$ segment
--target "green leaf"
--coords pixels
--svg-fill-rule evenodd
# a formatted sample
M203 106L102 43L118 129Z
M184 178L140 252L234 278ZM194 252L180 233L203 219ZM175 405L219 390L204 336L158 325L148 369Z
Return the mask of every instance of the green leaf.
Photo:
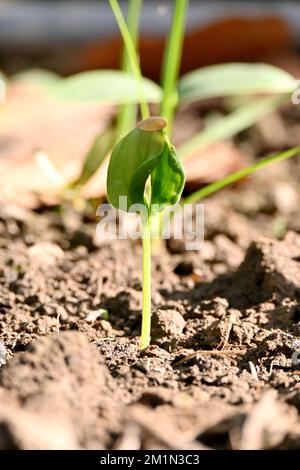
M109 126L104 132L96 137L88 153L87 154L81 170L81 172L78 178L70 184L70 188L78 187L82 186L88 182L90 178L94 175L103 162L108 153L112 147L115 141L115 131L113 127Z
M259 120L276 109L282 104L288 100L288 95L281 95L279 96L273 96L256 100L244 105L227 115L218 119L213 123L199 133L195 135L189 140L182 144L178 150L179 157L186 160L190 157L192 157L194 152L198 151L207 146L222 140L228 139L252 125Z
M151 202L152 206L158 205L158 211L162 211L168 206L176 204L179 200L184 186L185 180L184 171L180 160L179 160L174 148L166 143L159 166L154 170L151 176L152 178Z
M107 182L107 192L110 203L116 208L120 208L119 203L119 197L126 196L128 208L134 204L144 204L144 193L146 182L151 172L158 165L160 156L164 147L164 138L161 131L155 132L147 132L136 128L128 134L117 144L112 153L108 169Z
M181 195L185 180L183 168L173 148L167 139L165 131L160 125L162 121L161 118L151 118L142 122L138 127L134 129L117 144L112 153L108 169L107 184L107 193L110 202L114 207L132 212L137 210L130 207L135 204L150 205L152 212L161 211L167 206L177 203ZM151 196L148 202L145 196L147 180L151 174ZM127 197L127 209L120 206L120 197ZM160 124L156 126L156 120L160 120Z
M30 69L20 73L16 74L12 77L12 81L45 88L51 88L63 79L59 75L51 71L43 69L35 68L34 69Z
M93 71L83 72L64 79L57 87L54 92L56 97L61 101L74 102L86 102L93 101L104 102L112 104L123 104L138 103L140 98L140 89L135 78L132 74L126 72L114 70L109 70L97 71ZM143 96L148 102L160 103L162 96L161 88L149 79L143 78L142 82Z
M274 93L278 94L285 93L291 93L297 87L297 81L288 73L274 66L261 63L254 64L242 63L230 63L228 64L214 65L205 67L184 75L179 82L179 100L183 102L207 99L209 98L239 95L246 95L268 93Z

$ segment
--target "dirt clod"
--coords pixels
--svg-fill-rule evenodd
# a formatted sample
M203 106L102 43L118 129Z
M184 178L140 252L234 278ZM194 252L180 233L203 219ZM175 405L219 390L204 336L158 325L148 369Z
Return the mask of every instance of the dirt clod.
M185 320L179 312L175 310L158 310L153 314L152 321L152 341L156 344L161 346L168 345L173 345L179 337L182 332L185 325Z
M272 239L262 238L252 243L247 251L245 259L238 270L235 279L237 284L236 289L242 293L242 298L241 302L246 306L250 303L258 303L268 299L275 293L285 297L298 297L300 290L300 266L298 258L300 255L300 236L294 236L293 238L287 237L286 241L277 241Z
M13 359L6 367L1 370L0 382L3 387L24 403L24 409L33 414L32 420L37 420L44 415L59 414L65 417L68 425L73 433L78 446L84 445L88 447L90 442L101 448L106 437L102 428L105 417L100 410L107 414L116 406L104 392L109 375L100 353L94 346L90 345L87 339L83 334L72 331L68 331L42 338L30 344L23 353ZM108 406L108 412L103 408ZM41 423L41 427L46 424Z

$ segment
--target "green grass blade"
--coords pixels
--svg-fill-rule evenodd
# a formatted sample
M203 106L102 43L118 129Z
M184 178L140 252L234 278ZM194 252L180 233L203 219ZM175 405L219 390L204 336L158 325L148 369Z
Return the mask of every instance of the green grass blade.
M174 112L178 102L177 83L181 60L187 9L188 11L189 0L176 0L173 14L172 25L168 38L167 44L164 55L162 77L162 87L164 91L162 104L161 105L160 115L166 119L168 123L168 130L171 131L173 122Z
M133 41L129 30L125 20L122 13L118 0L109 0L114 15L119 27L130 62L135 79L138 87L139 99L138 101L140 106L141 111L142 119L146 119L150 117L150 113L147 101L148 101L144 89L144 84L139 62L139 58Z
M117 122L117 138L123 137L135 126L136 120L137 111L137 107L135 103L123 105L119 108ZM139 26L140 15L143 3L143 0L130 0L128 8L127 23L129 32L131 36L135 49L137 49ZM134 73L133 72L130 59L126 48L124 44L123 48L122 67L122 71Z
M298 146L293 148L286 151L275 154L265 158L249 166L231 174L220 180L210 184L198 190L190 195L184 199L183 204L189 204L199 202L208 196L222 189L227 186L240 180L252 174L257 171L262 169L269 165L292 157L300 153L300 146Z
M282 96L275 96L260 99L242 106L228 115L219 119L208 127L180 146L178 153L181 158L186 160L192 157L194 152L219 141L228 139L252 125L266 115L278 108L280 105L288 100L288 95Z
M85 160L83 164L81 172L78 178L70 184L70 188L80 187L86 184L89 180L96 172L103 162L108 153L111 149L114 143L115 139L115 132L112 126L110 126L101 134L96 137L91 148L86 156Z

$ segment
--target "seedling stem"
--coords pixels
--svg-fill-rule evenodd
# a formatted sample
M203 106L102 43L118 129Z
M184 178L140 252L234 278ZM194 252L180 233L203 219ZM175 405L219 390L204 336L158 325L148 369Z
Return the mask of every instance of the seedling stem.
M142 252L142 283L143 287L142 310L142 320L141 337L140 346L142 350L148 347L150 343L151 335L150 337L151 331L151 217L150 212L148 209L147 212L142 219L143 226Z

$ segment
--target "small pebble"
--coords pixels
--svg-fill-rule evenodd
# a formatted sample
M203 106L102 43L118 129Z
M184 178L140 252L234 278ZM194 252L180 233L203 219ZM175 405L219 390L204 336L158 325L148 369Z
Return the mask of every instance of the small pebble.
M160 346L164 346L171 345L175 344L182 333L186 322L182 316L178 311L169 309L165 310L160 309L153 313L152 332L151 337L154 343Z

